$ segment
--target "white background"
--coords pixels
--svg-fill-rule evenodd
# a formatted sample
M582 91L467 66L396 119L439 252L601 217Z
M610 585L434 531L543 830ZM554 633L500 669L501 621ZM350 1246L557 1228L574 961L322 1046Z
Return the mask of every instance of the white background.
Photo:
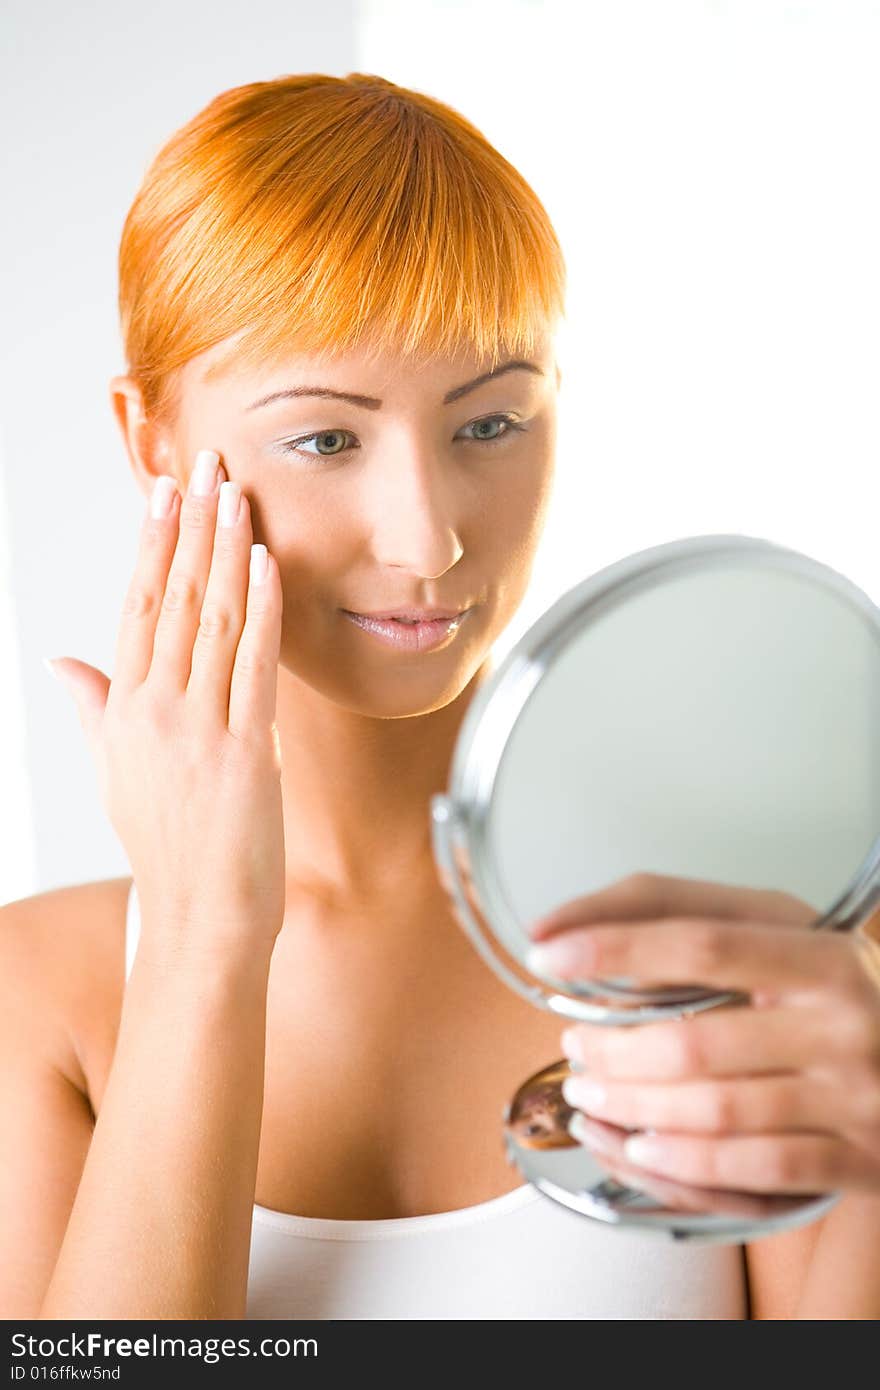
M558 228L569 270L556 496L528 598L496 650L503 653L552 598L579 578L628 553L684 535L739 531L800 549L850 576L879 603L880 194L876 169L880 128L880 4L861 0L496 0L249 1L159 0L143 9L94 0L86 7L4 0L0 97L3 136L2 317L0 388L0 903L60 885L128 873L126 857L100 805L91 759L70 698L44 671L40 655L75 655L108 671L143 509L109 405L108 379L124 368L116 321L116 257L122 222L150 159L172 132L222 89L287 73L371 71L444 100L465 114L531 182Z

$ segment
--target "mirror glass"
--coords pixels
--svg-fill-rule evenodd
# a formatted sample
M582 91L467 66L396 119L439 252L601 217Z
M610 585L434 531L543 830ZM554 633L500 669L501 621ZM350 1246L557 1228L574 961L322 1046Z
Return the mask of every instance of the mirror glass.
M880 612L860 589L824 564L755 537L719 536L672 542L618 562L567 593L524 635L475 698L459 733L448 795L432 798L435 855L459 921L495 973L538 1006L603 1025L633 1025L713 1007L748 1005L748 995L717 992L695 980L565 980L531 975L526 964L530 923L578 897L632 893L633 879L693 889L771 891L778 917L801 929L852 929L880 898ZM711 1192L653 1180L635 1189L613 1180L595 1155L567 1134L572 1112L560 1092L570 1064L548 1058L546 1066L522 1082L506 1109L503 1130L508 1157L530 1181L567 1206L606 1222L657 1229L678 1239L737 1240L814 1219L837 1198ZM599 1125L617 1157L626 1132Z
M824 916L854 879L880 834L880 633L843 595L799 573L762 564L754 555L750 564L732 563L660 579L588 621L551 663L532 690L503 747L485 822L486 870L506 910L493 918L494 933L521 964L529 945L527 923L566 902L644 872L790 893Z

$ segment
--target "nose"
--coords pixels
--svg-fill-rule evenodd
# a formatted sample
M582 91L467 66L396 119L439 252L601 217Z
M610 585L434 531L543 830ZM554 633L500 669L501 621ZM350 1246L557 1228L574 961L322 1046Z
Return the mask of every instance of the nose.
M407 447L387 451L369 482L374 552L379 565L406 569L424 578L437 578L454 565L464 552L457 530L452 474L449 462L429 455L429 451Z

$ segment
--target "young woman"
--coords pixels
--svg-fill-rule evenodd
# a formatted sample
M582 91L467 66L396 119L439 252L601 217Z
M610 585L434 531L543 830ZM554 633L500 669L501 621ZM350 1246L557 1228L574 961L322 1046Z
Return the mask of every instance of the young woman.
M136 483L150 503L120 624L113 677L69 656L60 663L97 765L104 805L128 855L133 877L48 892L4 907L0 932L0 1097L6 1117L0 1166L0 1313L7 1318L715 1318L823 1316L802 1299L819 1223L740 1247L689 1247L603 1228L543 1198L506 1163L499 1132L503 1107L521 1080L560 1052L561 1022L507 991L478 958L453 918L430 852L429 796L444 787L459 725L528 584L552 486L564 261L546 212L519 174L448 106L371 75L286 77L224 92L167 143L150 168L125 224L120 253L120 305L128 371L110 390ZM847 1252L855 1262L867 1218L860 1207Z

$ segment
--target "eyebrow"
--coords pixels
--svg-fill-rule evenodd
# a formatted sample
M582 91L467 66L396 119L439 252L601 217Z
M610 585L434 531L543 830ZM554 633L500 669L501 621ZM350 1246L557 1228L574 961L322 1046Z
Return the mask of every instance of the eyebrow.
M246 408L250 411L270 404L281 399L301 397L315 397L339 399L369 410L379 410L383 403L380 399L318 386L302 386L277 391L259 399ZM525 361L515 360L503 364L448 392L443 398L442 404L452 403L489 380L514 370L524 370L543 376L544 372L537 364Z

